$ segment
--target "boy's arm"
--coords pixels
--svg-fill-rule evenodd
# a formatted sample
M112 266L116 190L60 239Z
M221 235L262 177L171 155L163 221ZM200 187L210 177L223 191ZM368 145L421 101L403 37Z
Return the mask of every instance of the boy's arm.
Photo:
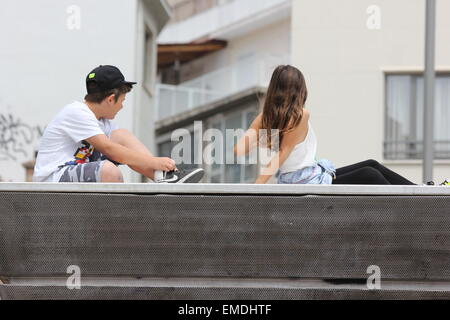
M144 144L140 141L129 131L125 129L118 129L111 132L111 141L112 141L130 149L136 151L144 153L153 156L152 154Z
M85 140L95 147L99 151L110 159L114 161L135 167L142 167L144 172L146 172L145 176L152 176L154 170L170 171L176 169L175 163L172 159L166 158L157 158L147 153L140 150L133 150L110 140L105 134L100 134Z

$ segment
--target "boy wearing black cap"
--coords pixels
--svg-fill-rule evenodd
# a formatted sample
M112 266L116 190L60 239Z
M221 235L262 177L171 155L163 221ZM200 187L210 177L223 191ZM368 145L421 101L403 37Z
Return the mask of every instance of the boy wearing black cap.
M118 112L122 109L126 94L131 91L135 82L126 81L119 69L113 66L100 66L88 74L86 81L87 93L84 103L74 102L66 106L47 126L41 139L33 177L34 182L99 182L106 183L123 182L123 177L117 165L124 164L143 175L159 183L192 183L199 182L203 176L203 169L198 169L186 171L178 171L173 159L154 157L146 147L132 134L126 130L117 128L113 120Z

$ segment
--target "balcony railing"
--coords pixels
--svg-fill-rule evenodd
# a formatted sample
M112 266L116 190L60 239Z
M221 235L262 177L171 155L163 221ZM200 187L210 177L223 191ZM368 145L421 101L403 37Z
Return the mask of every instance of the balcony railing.
M235 64L228 67L222 68L176 86L175 85L157 84L157 111L156 118L160 120L168 118L195 108L221 99L250 88L260 86L264 87L268 86L273 70L277 65L289 63L289 56L285 55L267 55L259 58L253 55L241 59Z
M214 7L208 10L177 23L170 24L164 28L158 38L158 43L162 44L167 43L187 43L204 38L214 38L215 33L220 33L227 29L231 26L235 26L241 24L247 20L251 20L258 16L262 16L267 20L267 16L274 16L273 13L284 9L288 15L290 12L291 0L235 0L222 5Z
M388 160L414 160L423 159L424 155L423 141L390 140L384 142L384 158ZM446 160L450 159L450 141L446 140L435 140L433 145L434 151L434 158L437 160Z

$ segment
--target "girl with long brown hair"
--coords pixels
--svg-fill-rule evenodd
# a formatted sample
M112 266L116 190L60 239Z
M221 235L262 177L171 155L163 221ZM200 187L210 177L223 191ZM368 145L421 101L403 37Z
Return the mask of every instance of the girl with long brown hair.
M276 151L276 156L267 164L269 169L262 172L256 180L256 184L265 184L279 170L278 184L372 184L415 185L412 182L383 166L373 159L365 161L341 168L336 170L332 162L326 159L316 160L317 139L310 121L310 112L305 108L308 92L304 77L300 70L290 65L277 66L273 73L266 96L262 113L258 115L247 132L239 141L235 148L235 152L238 156L250 153L256 146L260 149Z

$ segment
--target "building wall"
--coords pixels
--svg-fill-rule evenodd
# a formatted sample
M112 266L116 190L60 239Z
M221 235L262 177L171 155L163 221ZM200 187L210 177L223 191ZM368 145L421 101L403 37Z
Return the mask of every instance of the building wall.
M155 154L156 148L154 132L155 112L155 91L157 67L157 37L160 31L156 21L156 14L151 6L156 4L153 2L147 2L137 1L137 9L135 37L135 56L133 61L135 62L135 79L138 83L135 87L135 110L133 114L133 122L132 126L134 134ZM124 165L121 169L123 174L129 177L128 181L133 182L142 182L142 176L138 173L133 171Z
M194 15L209 9L213 7L224 3L231 0L167 0L172 9L173 13L173 17L171 22L177 22L188 18Z
M103 0L92 1L88 0L48 0L32 1L4 0L0 12L0 69L4 76L0 78L0 125L3 133L0 137L0 176L6 181L25 181L25 172L20 163L31 160L39 141L39 133L65 105L75 100L83 101L85 93L85 77L89 71L101 64L117 65L129 80L141 80L140 71L143 65L143 55L137 50L143 50L142 30L144 17L151 20L151 16L138 9L138 5L142 6L141 1ZM144 134L145 128L138 123L144 109L140 106L148 106L153 102L142 93L143 88L140 84L128 96L123 109L116 118L118 125L144 137L148 145L152 145L153 129L149 126L149 135ZM126 181L139 179L128 170L124 171ZM74 24L70 24L78 13L79 9L79 28ZM151 117L146 115L150 124Z
M384 88L384 72L397 70L412 71L423 70L424 56L425 0L340 0L321 0L313 1L293 0L292 51L293 64L302 70L307 80L309 92L309 98L307 106L311 111L313 124L319 140L318 156L333 160L338 167L372 158L383 161L384 119L385 115ZM450 1L438 0L436 63L440 70L450 70L450 23L448 17L450 10ZM417 183L422 182L422 170L420 161L387 161L385 164ZM371 15L366 12L371 5L377 5L381 11L381 29L368 29L367 22ZM438 161L435 167L435 180L441 180L450 176L450 161Z
M256 28L273 23L283 17L289 16L291 12L291 0L216 0L219 5L214 6L205 11L201 12L181 21L168 25L161 34L158 40L160 44L189 43L201 39L212 39L223 38L227 39L231 36L238 36L243 33Z
M278 56L289 55L291 43L290 35L291 33L291 22L289 18L253 32L230 40L228 44L227 48L189 63L182 66L181 71L181 82L187 81L222 68L238 63L240 57L253 54L255 55L255 59L262 59L268 55L274 55ZM269 39L271 43L270 47L266 46Z

